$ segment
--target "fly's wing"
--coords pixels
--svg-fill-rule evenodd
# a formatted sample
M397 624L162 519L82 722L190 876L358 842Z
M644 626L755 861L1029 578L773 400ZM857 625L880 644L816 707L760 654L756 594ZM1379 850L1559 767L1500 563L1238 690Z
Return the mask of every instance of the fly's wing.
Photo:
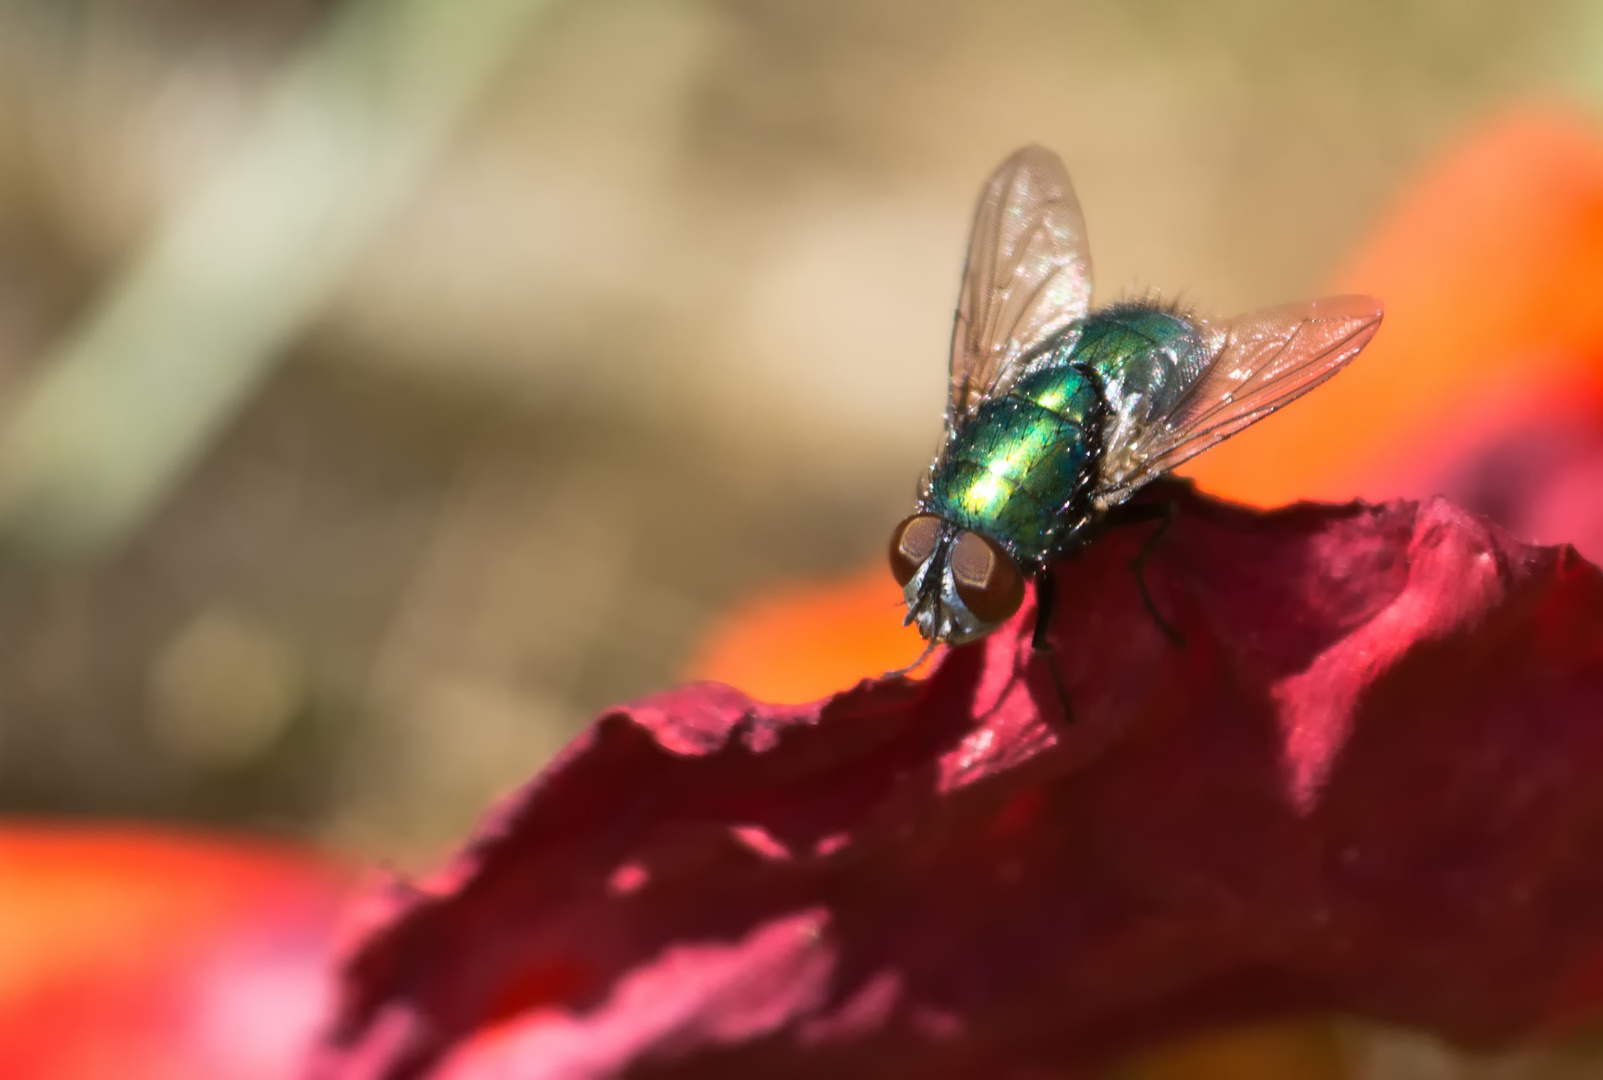
M1369 342L1382 321L1381 302L1366 296L1346 296L1267 309L1220 323L1198 322L1208 358L1195 378L1164 409L1105 451L1101 482L1093 497L1103 507L1121 502L1147 482L1254 423L1333 376Z
M1091 267L1083 217L1063 163L1055 154L1037 145L1016 151L994 172L978 201L952 339L947 427L951 430L987 396L1010 385L1021 367L1020 361L1032 347L1086 315L1091 291Z

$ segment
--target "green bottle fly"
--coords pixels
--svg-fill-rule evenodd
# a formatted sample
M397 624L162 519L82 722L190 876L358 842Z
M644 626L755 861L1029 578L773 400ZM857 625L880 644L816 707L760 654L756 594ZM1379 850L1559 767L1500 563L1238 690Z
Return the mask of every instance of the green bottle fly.
M1033 146L1016 152L993 175L978 203L954 331L945 437L923 485L916 512L895 528L890 563L908 604L908 618L931 643L960 644L991 632L1021 607L1026 577L1036 579L1038 646L1050 596L1046 576L1050 564L1092 540L1112 510L1152 479L1267 415L1335 374L1367 344L1381 321L1381 305L1370 297L1350 296L1269 309L1228 321L1209 321L1155 301L1124 302L1090 311L1091 271L1083 219L1062 163L1050 151Z

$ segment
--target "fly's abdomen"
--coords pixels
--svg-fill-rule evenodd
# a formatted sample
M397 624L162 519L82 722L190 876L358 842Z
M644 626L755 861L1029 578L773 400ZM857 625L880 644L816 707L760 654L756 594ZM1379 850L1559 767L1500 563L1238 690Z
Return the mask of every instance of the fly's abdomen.
M1045 559L1054 544L1063 509L1075 495L1097 443L1087 428L1098 411L1098 390L1079 371L1059 365L1021 378L1007 396L985 402L947 450L931 481L925 508L965 529L980 532L1013 547L1019 557L1029 560Z

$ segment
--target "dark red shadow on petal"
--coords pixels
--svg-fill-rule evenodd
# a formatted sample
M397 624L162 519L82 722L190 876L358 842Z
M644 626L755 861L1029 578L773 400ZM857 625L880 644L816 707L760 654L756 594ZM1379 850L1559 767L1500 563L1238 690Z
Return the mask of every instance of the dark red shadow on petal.
M1583 963L1603 946L1603 785L1603 575L1566 549L1529 547L1443 501L1254 512L1169 487L1182 514L1146 569L1154 603L1188 640L1176 649L1146 613L1128 566L1146 530L1119 530L1061 569L1053 649L1077 719L1070 725L1029 653L1030 607L986 642L950 651L927 683L872 682L815 707L767 707L713 684L673 691L604 717L532 785L497 812L437 888L403 898L349 958L342 1006L313 1072L322 1077L840 1076L992 1077L1023 1068L1073 1070L1188 1028L1321 1007L1424 1028L1489 1046L1592 1011ZM519 989L556 963L584 974L553 997ZM523 995L530 1008L508 1020L505 1003Z

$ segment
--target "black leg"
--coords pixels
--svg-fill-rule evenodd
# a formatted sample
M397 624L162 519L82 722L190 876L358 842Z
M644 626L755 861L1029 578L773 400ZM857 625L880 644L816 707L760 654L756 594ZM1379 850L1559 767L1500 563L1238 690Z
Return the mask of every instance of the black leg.
M1031 639L1032 657L1041 657L1045 661L1050 672L1066 724L1072 724L1074 717L1049 637L1049 629L1057 593L1052 573L1048 568L1035 576L1034 583L1037 606L1036 617Z
M1036 575L1034 581L1037 605L1036 616L1031 639L1032 649L1037 652L1050 649L1048 630L1056 599L1055 582L1051 572L1049 568Z
M1106 520L1110 526L1129 525L1152 521L1159 522L1158 527L1149 534L1130 566L1135 576L1142 601L1148 613L1168 639L1178 647L1185 647L1185 637L1159 613L1150 595L1144 576L1145 564L1175 520L1178 510L1178 502L1170 500L1161 502L1126 504L1117 508Z

